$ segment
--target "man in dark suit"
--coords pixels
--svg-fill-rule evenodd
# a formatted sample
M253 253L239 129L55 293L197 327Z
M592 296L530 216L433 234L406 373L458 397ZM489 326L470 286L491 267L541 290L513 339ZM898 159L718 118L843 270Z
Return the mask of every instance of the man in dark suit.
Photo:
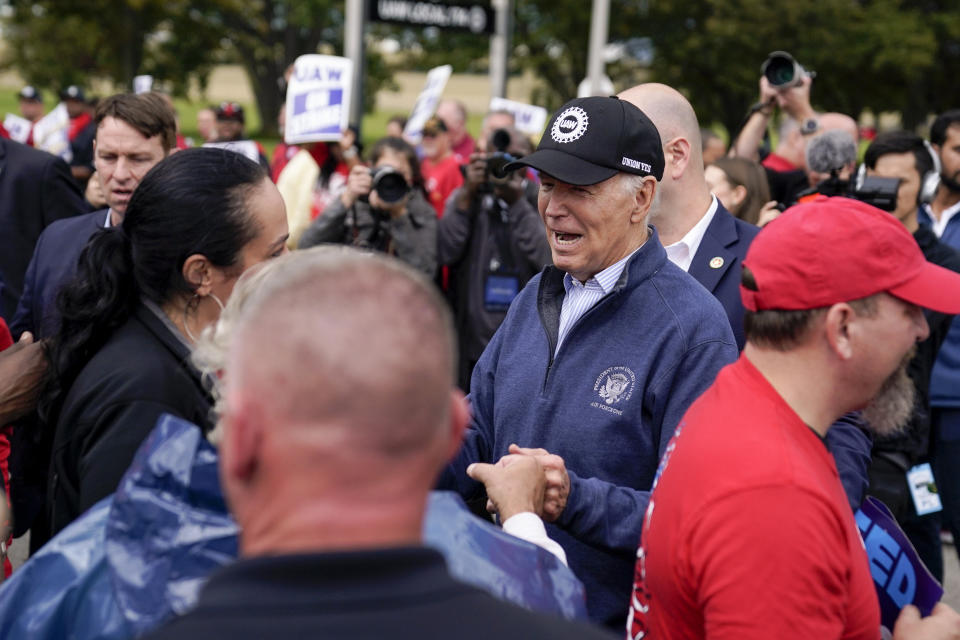
M60 221L52 225L40 235L24 279L22 296L11 323L11 331L15 337L29 330L38 338L48 337L55 331L57 318L55 302L59 290L74 275L79 256L88 239L99 229L120 224L133 191L147 172L175 148L176 125L173 112L165 100L156 93L118 94L105 99L99 103L94 120L96 135L93 144L97 174L108 208Z
M744 312L739 289L743 262L750 244L759 232L758 228L732 216L718 199L711 194L705 180L698 120L692 106L679 92L664 84L648 83L625 90L620 96L643 110L658 128L664 148L665 168L660 191L660 201L651 215L651 222L656 226L669 259L685 270L720 301L729 319L738 347L742 350L745 341L743 320ZM871 439L862 428L856 413L841 417L828 432L827 445L834 457L851 506L858 507L868 484L867 471L870 461Z
M25 272L37 240L43 230L56 220L83 213L89 210L64 161L48 153L0 137L0 277L4 284L0 301L0 316L8 320L12 318L22 291Z
M743 310L739 290L742 262L750 244L759 231L757 227L736 218L710 192L705 179L699 125L693 108L680 93L666 85L651 83L634 87L623 92L621 98L631 102L646 112L661 133L666 164L659 205L651 215L651 221L656 227L670 260L689 273L720 301L728 317L739 349L744 347Z

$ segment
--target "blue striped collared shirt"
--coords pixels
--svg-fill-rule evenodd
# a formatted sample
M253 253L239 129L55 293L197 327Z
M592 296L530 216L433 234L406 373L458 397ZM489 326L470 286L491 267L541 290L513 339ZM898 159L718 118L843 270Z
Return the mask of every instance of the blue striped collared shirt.
M584 284L580 282L568 273L564 276L565 295L561 307L557 345L554 354L556 356L567 334L576 321L613 289L620 278L627 262L639 248L627 256L588 279Z

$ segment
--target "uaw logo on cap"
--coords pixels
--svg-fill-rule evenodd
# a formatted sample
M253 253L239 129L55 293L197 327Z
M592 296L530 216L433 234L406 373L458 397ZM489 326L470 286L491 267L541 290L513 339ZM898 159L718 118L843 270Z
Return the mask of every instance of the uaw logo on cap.
M562 112L555 120L551 128L551 138L558 143L566 143L574 141L580 138L585 132L587 128L589 120L587 113L581 107L570 107Z
M589 406L620 415L624 412L613 407L630 399L636 380L634 372L626 366L615 366L605 370L596 378L593 389L605 403L603 404L595 401Z

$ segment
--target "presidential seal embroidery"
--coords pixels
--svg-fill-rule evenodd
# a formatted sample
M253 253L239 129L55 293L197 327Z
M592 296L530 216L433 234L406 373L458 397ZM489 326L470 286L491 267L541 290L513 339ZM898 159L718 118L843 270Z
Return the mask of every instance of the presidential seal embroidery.
M601 409L621 416L623 411L614 407L630 399L636 380L634 372L626 366L616 366L607 369L596 378L593 390L604 403L595 401L591 403L592 407Z

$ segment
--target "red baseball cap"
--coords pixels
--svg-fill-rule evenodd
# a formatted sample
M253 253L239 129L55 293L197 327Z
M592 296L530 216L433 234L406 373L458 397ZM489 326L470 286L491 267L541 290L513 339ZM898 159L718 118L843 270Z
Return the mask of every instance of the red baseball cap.
M841 197L832 197L794 206L765 227L750 246L743 266L752 272L758 291L740 287L742 303L748 310L802 310L820 308L885 292L921 307L948 314L960 314L960 274L927 262L912 234L892 215L860 201Z

